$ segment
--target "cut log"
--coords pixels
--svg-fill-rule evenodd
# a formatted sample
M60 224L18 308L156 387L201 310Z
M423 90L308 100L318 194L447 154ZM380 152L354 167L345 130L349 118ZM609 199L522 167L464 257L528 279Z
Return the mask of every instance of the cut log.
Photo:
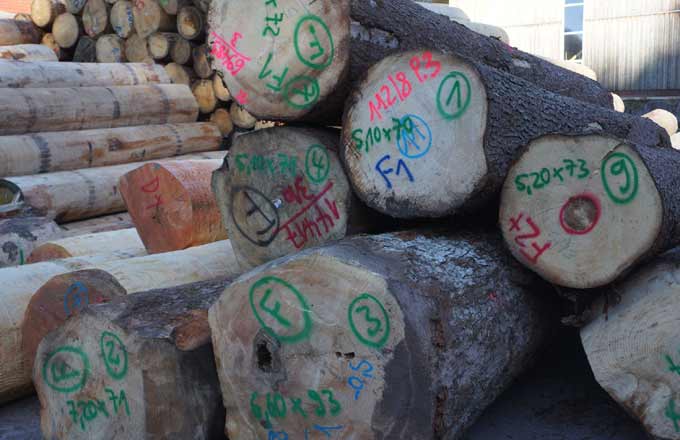
M62 51L62 50L57 43L52 33L46 33L43 37L40 44L49 47L54 53L59 61L63 61L66 55L66 51ZM4 75L5 73L3 69L2 73L2 77L0 77L0 82L4 81Z
M625 112L625 104L623 100L619 95L612 93L613 101L614 105L614 109L619 112Z
M177 30L181 36L188 40L196 40L205 37L204 30L204 15L198 8L191 6L186 6L181 8L177 16Z
M171 80L171 83L176 84L182 84L188 86L190 86L193 81L195 77L193 71L186 67L176 63L170 63L165 66L165 70Z
M32 23L32 19L30 13L16 13L13 18L15 21L19 21L30 22Z
M158 84L139 86L94 87L80 88L40 88L18 89L8 88L0 89L0 135L19 134L50 131L61 131L173 123L194 122L198 114L198 106L190 89L182 85Z
M154 160L198 152L218 150L221 146L221 134L217 126L207 123L161 125L62 132L52 132L30 135L0 136L0 177L30 175L61 171L67 171L137 162L143 160Z
M69 13L63 13L56 18L52 26L52 33L58 45L63 49L69 49L75 46L81 33L81 26L75 16Z
M231 95L220 75L216 74L213 77L213 87L215 95L220 101L227 102L231 101L232 99Z
M592 308L593 320L581 330L582 342L595 378L604 389L637 420L645 427L652 438L680 440L680 409L679 404L680 388L678 380L680 359L677 342L680 335L678 331L678 316L675 305L680 294L680 251L676 249L655 260L624 282L606 290L607 298L596 303Z
M177 15L180 9L185 6L191 4L191 0L162 0L158 2L163 8L167 14L173 16Z
M468 62L453 56L425 50L390 56L372 67L349 98L344 117L342 151L348 175L358 196L372 208L396 218L442 217L486 205L497 197L514 158L531 140L546 134L573 135L603 133L651 145L669 146L669 140L666 133L650 121L588 104L535 88L530 83L479 63Z
M656 109L642 116L644 118L650 119L663 128L668 132L669 136L671 136L678 132L678 121L675 115L667 110L660 109Z
M32 0L31 7L31 17L34 24L39 27L44 28L49 28L59 15L67 12L65 4L62 0Z
M84 269L99 269L115 279L118 284L123 287L128 294L156 288L165 288L222 277L235 277L239 272L229 242L224 241L176 252L108 262L107 256L97 256L67 259L12 268L0 269L0 276L3 281L3 289L0 293L3 312L0 316L0 391L0 402L25 395L31 386L31 358L23 355L29 349L23 341L23 335L28 333L27 341L39 342L46 333L39 335L30 332L40 332L42 319L48 319L57 326L59 313L69 316L86 306L89 300L78 296L78 292L55 290L49 293L46 285L53 277ZM96 280L93 284L86 284L87 278L71 279L69 286L80 281L88 290L97 291L105 284ZM29 316L35 316L38 321L28 322ZM42 295L34 295L39 289Z
M355 237L336 244L290 256L250 272L232 283L209 311L209 322L227 416L226 428L229 438L246 439L266 438L284 431L290 438L323 437L324 432L336 433L338 438L426 440L431 439L457 439L532 360L546 333L549 314L536 293L550 288L521 270L503 250L497 236L465 234L447 236L409 232L399 234Z
M120 191L145 247L150 254L179 250L227 239L227 234L222 222L221 214L211 190L211 174L221 166L221 160L206 160L204 161L183 161L147 164L122 176L119 183Z
M596 82L534 56L515 49L493 38L483 36L448 18L427 10L410 0L371 1L359 0L341 0L334 2L332 9L320 1L304 7L282 5L275 7L267 2L237 1L214 2L208 18L209 42L213 50L213 68L223 74L229 89L249 111L259 119L290 120L304 119L321 123L339 122L347 91L361 78L371 65L394 53L423 49L438 50L488 65L533 83L539 88L612 109L610 92Z
M0 61L37 61L54 62L59 61L58 57L50 47L40 44L20 44L22 45L0 46Z
M680 196L677 189L680 185L680 152L670 148L643 147L614 139L594 135L590 136L546 136L531 142L510 170L501 195L500 224L507 244L514 255L524 264L552 283L570 288L594 288L613 282L641 262L680 243Z
M146 255L146 251L137 231L134 227L129 229L89 234L66 238L45 240L31 252L26 262L31 264L60 259L105 254L113 255L122 250L132 258Z
M22 265L26 263L30 255L36 247L45 242L63 237L63 231L52 220L40 217L18 217L2 220L0 220L0 268L5 267Z
M176 24L175 17L167 14L160 6L156 0L135 1L133 10L134 24L137 35L142 38L145 38L156 32L171 32L176 31Z
M202 79L207 79L213 76L213 72L212 68L210 64L210 48L206 45L200 45L192 48L192 62L193 68L198 77Z
M173 59L171 55L175 45L181 41L180 45L188 44L179 34L171 33L153 33L148 39L149 51L154 60L168 60ZM190 45L188 52L190 57Z
M93 38L103 34L113 32L108 18L111 6L103 0L87 0L82 12L83 27L86 34Z
M140 37L138 34L134 34L125 40L125 50L127 59L132 62L141 63L153 64L153 59L149 52L148 43L148 39L144 37Z
M116 34L107 34L99 37L96 44L97 63L123 63L126 61L125 52L125 41Z
M206 15L209 11L211 0L192 0L192 3L200 10Z
M192 86L192 92L198 104L200 113L211 114L216 108L218 102L214 92L213 82L210 80L197 80Z
M192 52L193 48L191 44L186 40L182 39L178 39L173 44L170 49L170 56L173 62L179 64L184 65L189 64L192 60Z
M133 4L131 1L123 0L118 0L112 7L110 13L110 21L114 31L120 37L125 39L131 36L135 29L134 28Z
M225 165L214 173L212 187L225 224L239 262L243 267L252 268L276 258L329 241L344 238L350 221L352 204L351 190L337 155L337 132L297 128L280 127L251 133L237 137L234 141Z
M0 180L0 192L16 192L27 208L38 214L56 219L60 223L78 220L125 211L125 206L118 188L118 181L122 175L144 164L142 162L114 166L52 173L30 176L14 177ZM218 159L224 156L224 152L214 152L182 156L178 160L207 158L212 159ZM5 206L0 203L0 210Z
M222 438L225 418L207 321L207 310L228 283L229 278L141 293L89 308L62 328L48 336L40 346L34 377L41 404L41 423L44 435L51 439L170 438ZM57 372L67 364L74 373L83 375L67 384ZM63 408L75 408L70 412Z
M52 88L75 87L95 87L158 84L169 84L171 81L162 66L130 63L125 64L59 63L0 61L0 88Z
M257 121L257 119L246 110L237 102L233 101L230 106L230 114L233 124L239 128L249 130L253 129Z
M105 232L133 228L134 226L128 213L121 213L77 222L73 222L61 225L61 227L64 232L64 237L73 237L81 235Z
M221 133L223 137L227 137L233 132L234 128L230 113L225 109L219 108L214 111L210 117L210 121L217 126Z
M19 21L11 19L0 19L0 46L7 46L27 44L39 44L42 38L43 32L31 22Z
M86 36L82 36L79 40L74 51L73 62L86 63L92 63L96 62L96 42L93 38Z
M80 14L83 9L86 3L86 0L63 0L64 3L67 11L68 12L72 14Z

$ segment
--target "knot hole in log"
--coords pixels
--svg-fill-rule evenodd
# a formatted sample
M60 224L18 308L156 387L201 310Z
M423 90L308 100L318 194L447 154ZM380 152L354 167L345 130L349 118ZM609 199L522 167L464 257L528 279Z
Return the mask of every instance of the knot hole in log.
M279 342L264 331L260 330L254 339L254 351L253 349L254 360L253 364L261 373L278 375L282 369L282 365L280 355L280 350L281 346Z

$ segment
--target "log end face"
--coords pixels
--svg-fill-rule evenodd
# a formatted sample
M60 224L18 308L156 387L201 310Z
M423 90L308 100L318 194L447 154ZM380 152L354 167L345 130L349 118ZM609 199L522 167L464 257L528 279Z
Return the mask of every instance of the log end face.
M27 264L31 264L48 261L68 258L72 256L64 247L50 243L46 243L39 246L30 253L30 255L26 261Z
M487 113L486 91L475 69L457 58L435 52L420 50L391 56L372 67L350 100L345 113L342 140L343 156L350 179L359 197L371 207L386 214L399 218L438 217L452 214L469 200L474 193L480 189L487 175L487 162L483 147Z
M339 435L364 439L381 438L377 433L389 428L397 417L408 417L408 413L390 414L390 420L377 420L388 388L400 387L405 378L388 378L401 383L388 382L386 371L405 335L403 312L389 289L385 279L374 273L319 253L314 253L290 262L254 272L231 285L208 313L227 416L226 429L230 438L264 438L270 433L286 433L292 438L323 434L319 427L327 426Z
M518 260L550 282L570 288L594 288L610 283L630 268L652 248L660 234L664 214L661 197L648 170L634 148L617 140L596 136L571 137L548 136L532 142L512 168L503 187L500 214L500 222L506 244Z

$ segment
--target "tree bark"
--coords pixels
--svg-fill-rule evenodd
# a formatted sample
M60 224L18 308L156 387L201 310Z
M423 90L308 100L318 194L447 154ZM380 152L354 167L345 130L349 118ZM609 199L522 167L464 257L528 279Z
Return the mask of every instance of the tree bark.
M214 56L213 67L224 74L227 85L234 95L241 94L246 109L260 119L303 120L310 122L333 123L339 121L346 93L361 78L369 67L389 55L406 51L427 49L443 51L467 59L482 63L533 83L536 87L599 106L612 108L612 98L608 91L596 82L537 57L517 50L493 38L483 36L448 18L427 10L410 0L382 2L359 0L335 1L332 8L320 1L305 8L286 7L272 8L268 5L242 0L214 3L209 15L210 42ZM261 50L263 46L272 50Z
M29 61L42 62L54 62L59 61L58 57L50 47L40 44L18 44L20 45L0 46L0 62L11 61L20 61L25 62Z
M31 252L26 262L31 264L60 259L106 254L113 255L123 255L115 252L122 251L131 258L146 255L146 250L135 228L127 229L83 235L79 236L59 239L42 240L40 245Z
M0 135L5 135L52 131L59 131L136 126L155 124L194 122L198 114L198 106L190 89L184 86L167 84L154 85L77 88L0 89Z
M44 33L32 23L23 21L19 21L11 19L0 19L0 46L8 46L28 44L39 44Z
M60 226L64 232L64 237L73 237L81 235L112 231L133 228L134 226L128 213L120 213L91 219L82 221L67 223Z
M680 291L680 253L677 249L658 258L625 281L604 290L607 294L591 308L591 320L581 331L581 338L591 367L597 381L627 412L641 423L652 437L660 439L680 439L680 408L677 400L680 393L678 378L680 362L677 343L677 327L676 299Z
M680 152L670 148L647 147L600 136L571 137L549 136L532 141L516 162L509 173L501 195L500 224L507 244L514 255L524 264L552 283L571 288L588 289L606 285L626 274L643 261L680 244L680 196L677 189L680 184Z
M25 176L8 178L0 180L0 191L17 192L21 197L21 206L27 211L31 211L55 219L59 223L85 219L125 211L125 206L118 187L120 177L145 163L132 163L127 164L74 171L57 172L40 175ZM219 159L224 157L224 152L208 152L178 157L179 160L192 159ZM0 203L0 209L4 206Z
M190 124L173 124L62 132L50 132L30 135L0 136L0 177L29 175L116 165L141 161L162 159L187 154L220 150L222 139L218 127L208 123L194 123Z
M110 303L92 307L51 335L41 344L34 378L41 403L41 424L45 437L57 439L105 439L121 437L132 439L151 438L191 438L214 439L223 438L224 409L222 405L207 321L207 310L230 280L227 278L168 289L150 291L114 300ZM84 382L71 392L63 392L54 386L55 377L51 365L72 365L72 369L86 358L90 368ZM94 412L68 414L67 407L93 401ZM102 353L102 344L107 344L111 351Z
M218 206L211 190L211 174L221 166L221 160L206 160L204 161L190 161L158 163L151 163L133 170L121 177L119 185L121 194L144 244L149 253L157 253L174 251L226 239L227 235Z
M600 133L649 145L670 146L667 133L651 121L588 104L536 88L526 81L480 63L465 61L458 57L425 50L390 56L372 67L348 99L343 124L342 156L355 190L360 198L372 208L396 218L441 217L475 209L496 200L514 159L531 140L546 134L578 135Z
M457 439L531 361L548 330L549 312L536 293L549 287L523 270L504 251L497 236L475 232L453 235L407 232L374 236L361 236L280 259L253 271L232 283L208 312L227 420L228 437L246 440L266 437L268 433L287 433L290 438L303 438L306 432L316 433L318 426L334 426L339 438L384 439Z
M64 232L51 220L40 217L19 217L2 220L0 220L0 268L4 267L24 265L35 248L46 241L58 239L62 238Z

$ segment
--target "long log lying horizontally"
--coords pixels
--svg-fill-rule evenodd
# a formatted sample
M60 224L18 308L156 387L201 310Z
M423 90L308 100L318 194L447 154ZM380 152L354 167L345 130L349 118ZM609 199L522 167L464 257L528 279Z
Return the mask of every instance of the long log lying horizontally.
M240 273L228 240L177 252L120 260L108 261L113 256L98 256L58 260L13 268L0 269L0 276L3 281L3 288L0 294L0 373L0 403L26 394L31 388L30 375L33 355L41 339L50 331L62 324L65 319L81 311L90 301L94 302L98 298L105 300L119 292L114 289L106 290L107 282L112 278L128 294L156 288L164 288L221 277L234 276ZM71 276L67 274L84 269L98 269L93 276L85 277ZM91 291L101 293L90 298L86 293ZM63 277L49 283L56 276Z
M404 218L445 216L487 203L497 197L514 158L531 140L546 134L563 134L573 136L592 133L603 133L649 145L669 146L669 139L664 130L649 120L591 105L537 88L528 82L480 63L468 62L450 55L425 50L408 52L388 57L372 67L349 99L345 110L342 140L342 153L349 177L358 196L371 207L394 217Z
M167 84L157 84L138 86L55 88L30 88L26 89L10 88L0 88L0 135L19 134L35 132L76 130L172 123L195 122L198 115L198 107L189 87Z
M549 136L532 141L512 167L503 188L500 211L500 223L506 242L513 253L523 264L555 284L575 288L594 288L610 283L643 260L680 244L680 172L680 152L671 148L644 147L601 136L570 137Z
M40 217L21 217L0 220L0 267L16 266L25 264L35 248L45 242L62 238L64 233L55 222L49 219Z
M45 240L31 252L26 262L31 264L59 259L105 254L113 254L119 251L125 252L130 258L146 255L146 250L135 228L89 234L73 237L58 239Z
M48 46L41 44L23 44L19 45L0 46L0 61L17 61L52 62L60 61L59 60L55 52Z
M7 46L27 44L39 44L42 38L43 32L31 22L12 20L14 19L0 19L0 46Z
M162 66L137 63L122 64L118 63L101 64L85 63L59 63L0 61L0 88L8 87L17 88L46 88L128 86L150 84L170 84L170 79Z
M78 220L125 211L125 205L118 189L118 183L121 176L144 163L133 163L106 167L94 168L75 171L68 171L0 179L0 191L20 193L24 206L41 215L56 219L60 223ZM224 157L225 152L207 152L177 157L178 160L195 159L219 159ZM4 205L0 204L0 210Z
M519 266L503 250L499 237L483 234L440 235L410 232L375 236L361 236L280 259L246 274L230 285L208 313L227 419L226 429L230 438L266 438L267 432L285 432L292 438L304 438L307 431L321 437L319 426L333 426L338 438L384 439L456 439L530 362L545 335L548 314L539 294L548 287Z
M238 1L214 2L209 14L210 42L213 52L213 67L223 74L228 87L246 109L260 119L294 120L306 115L308 120L324 122L339 120L348 88L357 81L372 64L393 53L426 48L440 50L486 64L530 82L539 88L612 109L611 94L596 82L475 32L434 12L428 11L410 0L382 2L359 0L342 0L333 2L333 8L322 2L312 3L302 9L294 0L281 0L273 6L266 2ZM254 22L260 25L246 25Z
M680 353L678 345L678 321L680 317L676 304L680 291L680 249L676 249L656 259L624 282L606 289L607 297L595 303L592 309L592 321L581 330L582 342L595 378L604 389L636 419L641 423L653 438L679 440L680 436Z
M216 200L211 190L211 174L221 166L222 160L205 160L203 161L170 161L163 163L150 163L129 172L122 176L119 183L120 192L142 240L149 253L169 252L226 239L227 235Z
M128 213L120 213L76 222L72 222L61 225L61 227L64 231L64 237L73 237L81 235L112 231L133 228L134 226Z
M340 239L346 235L352 207L350 187L336 153L338 132L286 127L278 127L258 131L240 136L233 143L225 166L214 173L212 186L222 217L240 264L245 267L252 268L276 258L332 240Z
M117 299L108 304L94 306L46 338L41 344L34 372L34 379L41 403L41 425L44 436L54 439L93 439L190 438L213 439L223 438L224 414L207 321L207 309L219 296L230 279L221 279L174 288L150 291ZM67 367L70 376L60 375Z
M26 135L0 136L0 177L39 174L60 171L66 171L122 164L144 160L153 160L200 152L219 150L222 142L221 133L216 125L205 123L187 123L104 129L58 132L49 132Z

